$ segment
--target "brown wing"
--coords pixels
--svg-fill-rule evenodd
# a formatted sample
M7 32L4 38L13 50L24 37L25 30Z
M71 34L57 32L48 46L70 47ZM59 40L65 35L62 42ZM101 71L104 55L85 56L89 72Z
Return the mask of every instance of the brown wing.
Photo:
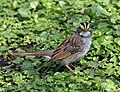
M81 47L83 43L82 39L80 39L80 37L76 34L74 35L73 35L69 38L63 41L61 45L53 52L52 59L57 60L65 58L73 54L78 52L79 51L83 49Z

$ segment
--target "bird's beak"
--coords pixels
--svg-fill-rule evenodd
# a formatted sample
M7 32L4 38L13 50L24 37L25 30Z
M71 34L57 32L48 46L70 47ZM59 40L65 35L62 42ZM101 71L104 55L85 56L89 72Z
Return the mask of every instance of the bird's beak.
M85 28L84 30L85 32L89 30Z

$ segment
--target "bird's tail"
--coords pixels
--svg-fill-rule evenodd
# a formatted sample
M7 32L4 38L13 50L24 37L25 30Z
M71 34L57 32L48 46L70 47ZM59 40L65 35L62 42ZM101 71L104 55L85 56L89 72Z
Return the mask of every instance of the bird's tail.
M42 51L28 52L13 52L13 53L10 57L13 59L19 56L43 56L49 59L51 59L52 54L54 50L42 50ZM0 66L4 66L9 64L7 63L11 61L10 60L6 60L6 59L0 57ZM3 54L4 56L4 53Z
M30 52L17 52L13 53L13 56L16 56L14 57L19 56L47 56L51 57L54 50L44 50L42 51Z

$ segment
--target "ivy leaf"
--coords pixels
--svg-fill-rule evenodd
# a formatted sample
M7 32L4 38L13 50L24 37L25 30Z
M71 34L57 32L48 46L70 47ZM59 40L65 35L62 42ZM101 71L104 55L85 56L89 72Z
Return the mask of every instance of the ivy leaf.
M116 43L119 45L120 45L120 38L115 38L114 41Z
M38 7L39 1L35 0L37 1L32 1L30 2L30 6L34 9L36 9L37 5Z
M102 15L103 14L107 16L110 16L109 12L104 8L101 6L97 6L97 10L98 14L100 11Z
M116 23L119 19L120 21L120 18L119 14L113 14L110 18L111 23Z
M23 17L29 17L31 12L30 11L29 9L24 8L20 8L19 10L18 8L18 13Z

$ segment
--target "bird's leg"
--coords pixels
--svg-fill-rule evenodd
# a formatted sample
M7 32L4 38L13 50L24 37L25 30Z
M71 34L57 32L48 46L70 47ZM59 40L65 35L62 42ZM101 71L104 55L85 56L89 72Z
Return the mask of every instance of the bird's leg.
M59 71L60 70L62 65L61 64L57 67L57 71Z
M69 64L76 70L77 69L73 64Z
M73 70L78 70L77 67L76 68L73 64L69 64L75 69ZM82 71L83 69L82 65L79 70Z
M44 74L49 70L51 66L54 62L55 61L50 60L50 64L48 66L46 70L45 68Z
M68 64L64 66L66 66L74 75L76 73L70 68Z

